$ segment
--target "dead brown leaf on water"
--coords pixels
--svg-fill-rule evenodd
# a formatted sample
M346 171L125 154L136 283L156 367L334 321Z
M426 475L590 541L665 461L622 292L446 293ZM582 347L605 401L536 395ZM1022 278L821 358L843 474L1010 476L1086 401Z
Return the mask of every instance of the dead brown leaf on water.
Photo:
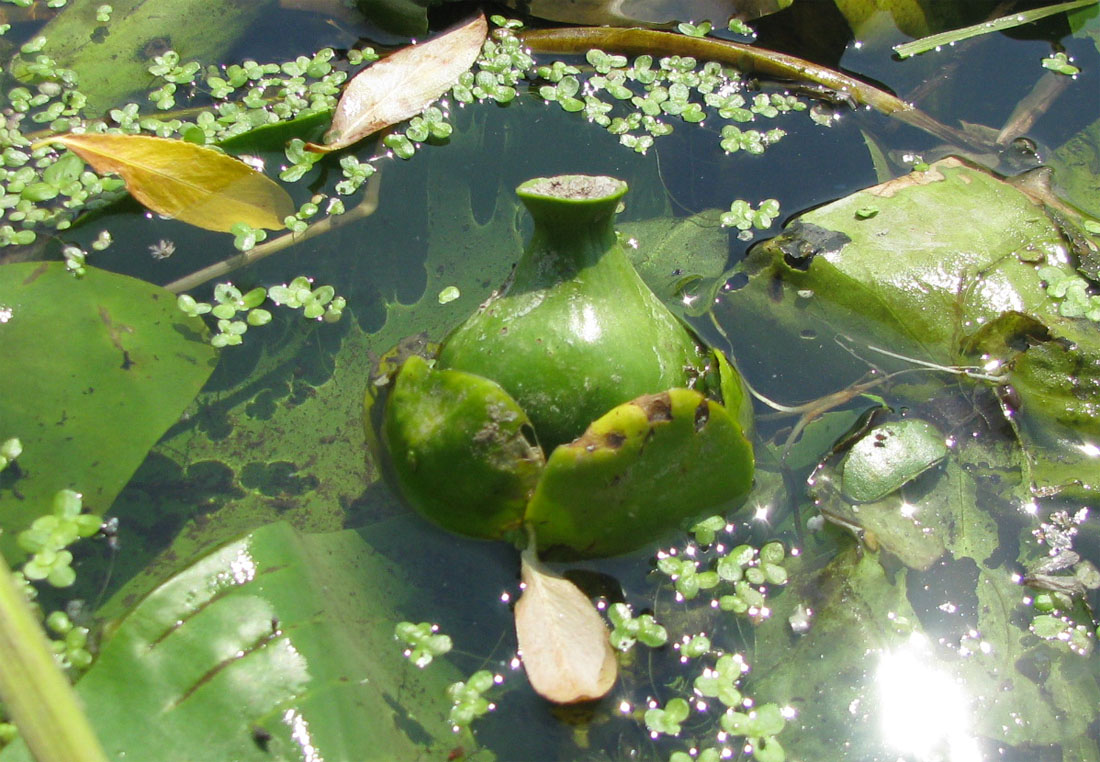
M404 48L364 69L349 82L336 108L331 126L324 138L324 144L306 144L308 149L315 152L329 152L343 149L382 129L415 116L448 91L475 62L487 36L488 29L484 15L480 14L473 19L429 41Z
M616 682L618 665L604 621L588 597L573 584L540 564L532 547L522 553L521 575L525 588L515 607L514 615L520 654L530 682L535 691L548 700L563 704L599 699L605 695Z

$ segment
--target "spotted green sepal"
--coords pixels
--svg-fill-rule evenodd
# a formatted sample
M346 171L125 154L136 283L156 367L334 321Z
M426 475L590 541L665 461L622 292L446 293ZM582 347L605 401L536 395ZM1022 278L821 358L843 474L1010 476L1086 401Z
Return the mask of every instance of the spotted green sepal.
M422 357L408 356L390 389L383 413L381 439L402 494L415 509L448 530L477 537L499 538L507 531L521 527L525 506L545 461L541 449L528 440L530 421L518 404L497 383L463 371L433 369Z
M719 372L721 400L728 413L735 416L745 435L751 439L754 429L754 418L751 398L747 386L739 372L735 369L726 356L721 350L713 349L712 354Z
M564 546L579 554L596 557L613 555L633 550L686 521L744 497L752 483L754 463L751 445L726 408L691 389L672 389L661 394L646 395L616 407L590 425L585 434L573 442L557 447L551 454L527 510L527 521L533 526L541 549Z

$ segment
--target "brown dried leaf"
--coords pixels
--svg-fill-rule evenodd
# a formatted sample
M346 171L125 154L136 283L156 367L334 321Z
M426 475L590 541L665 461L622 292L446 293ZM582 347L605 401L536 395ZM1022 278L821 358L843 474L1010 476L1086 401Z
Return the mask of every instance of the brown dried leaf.
M64 134L43 139L40 143L61 143L85 160L99 173L115 173L121 176L133 197L154 212L209 230L228 232L236 223L244 223L254 228L283 229L285 217L294 213L294 202L279 184L240 161L217 151L184 141L139 135L111 134Z
M564 704L601 698L610 690L617 678L617 660L609 642L607 627L592 603L575 585L542 566L535 555L533 545L522 553L521 576L526 588L516 604L514 614L520 653L532 687L543 697L556 703Z
M351 80L337 105L332 124L325 136L323 145L307 144L309 151L328 152L342 149L382 129L415 116L446 92L476 61L487 35L487 25L484 15L479 13L477 17L429 41L404 48L368 67Z

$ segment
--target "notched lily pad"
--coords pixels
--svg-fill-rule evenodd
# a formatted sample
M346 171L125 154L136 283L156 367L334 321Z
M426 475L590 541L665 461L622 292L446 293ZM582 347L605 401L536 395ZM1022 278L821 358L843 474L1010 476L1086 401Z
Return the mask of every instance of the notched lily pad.
M508 530L520 527L528 496L533 489L544 461L541 449L526 438L531 424L521 407L497 383L464 371L433 369L423 357L410 355L395 379L382 422L392 468L407 498L423 513L451 531L479 537L499 537Z
M943 435L930 423L915 418L883 424L871 430L850 449L843 461L842 490L850 498L861 503L878 500L895 491L941 461L948 452Z
M527 510L527 520L535 529L541 547L564 545L597 556L625 553L705 509L706 503L718 494L731 501L745 495L751 484L753 456L750 444L726 408L689 389L673 389L663 393L643 396L615 408L591 424L583 436L554 450Z

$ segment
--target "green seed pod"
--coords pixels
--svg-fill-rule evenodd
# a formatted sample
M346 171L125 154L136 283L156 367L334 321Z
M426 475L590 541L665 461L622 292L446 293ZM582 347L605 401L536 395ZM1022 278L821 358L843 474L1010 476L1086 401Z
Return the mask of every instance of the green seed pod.
M624 254L613 227L613 216L627 185L610 177L566 176L531 180L517 190L535 221L534 233L509 282L443 341L434 364L414 354L394 374L372 383L366 399L367 438L378 461L409 504L447 529L478 537L499 538L526 525L533 529L540 548L561 547L584 556L605 556L629 551L709 511L724 510L749 492L753 471L751 403L736 371L722 355L706 347L647 287Z

